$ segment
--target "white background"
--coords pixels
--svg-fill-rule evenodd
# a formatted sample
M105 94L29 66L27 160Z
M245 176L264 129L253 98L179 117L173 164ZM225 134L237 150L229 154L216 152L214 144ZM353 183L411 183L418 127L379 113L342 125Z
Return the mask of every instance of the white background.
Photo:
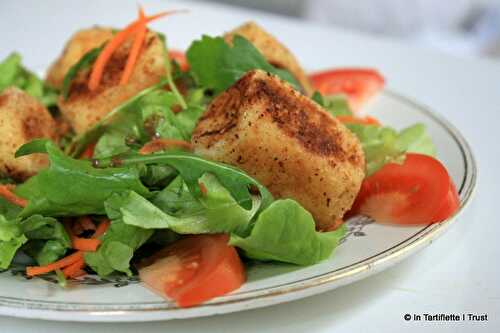
M152 323L106 324L63 323L0 317L0 332L227 332L281 332L382 331L386 332L417 331L453 332L500 331L500 222L497 211L500 206L499 176L500 168L500 63L486 60L464 60L402 44L391 40L378 40L346 31L302 23L253 12L208 4L174 1L142 1L147 13L174 8L190 8L191 14L175 16L153 24L152 28L165 32L172 47L186 48L191 40L203 34L218 34L250 19L256 20L280 38L310 70L336 66L358 65L376 67L386 76L389 88L422 102L446 117L465 135L472 147L479 165L479 184L474 202L457 225L429 247L395 267L370 278L325 294L286 304L244 312L207 318ZM64 42L74 30L96 24L122 26L134 18L136 13L136 1L2 1L0 3L1 59L13 50L19 51L30 68L43 68L58 55ZM470 313L488 313L488 322L449 323L405 322L402 317L406 313Z

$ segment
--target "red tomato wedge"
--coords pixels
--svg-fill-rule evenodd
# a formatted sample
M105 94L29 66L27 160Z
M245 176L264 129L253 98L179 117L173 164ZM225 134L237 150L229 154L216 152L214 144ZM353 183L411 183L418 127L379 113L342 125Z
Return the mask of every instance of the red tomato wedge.
M314 73L310 75L310 79L314 88L324 95L344 94L348 97L349 104L353 112L358 113L365 103L382 90L386 81L375 69L354 68L344 68L342 69L335 69Z
M349 215L359 214L369 216L382 223L390 223L406 225L416 225L434 223L447 218L459 207L455 202L455 188L444 166L437 160L427 155L408 153L403 164L388 163L378 171L364 180L359 193ZM454 193L449 194L452 188Z
M189 64L186 57L184 52L176 50L169 50L169 58L172 60L174 60L179 64L181 71L185 71L189 70Z
M450 182L450 187L445 201L438 211L434 218L435 221L442 221L453 215L457 210L459 208L460 202L458 193L454 184L451 180Z
M81 153L80 158L81 159L90 159L93 157L96 144L94 142L93 144L89 144L83 152Z
M227 235L195 235L184 238L165 248L146 261L146 266L139 269L139 276L144 283L156 292L163 296L173 300L181 307L190 307L230 292L240 287L245 282L245 275L244 268L235 248L227 244L229 239Z

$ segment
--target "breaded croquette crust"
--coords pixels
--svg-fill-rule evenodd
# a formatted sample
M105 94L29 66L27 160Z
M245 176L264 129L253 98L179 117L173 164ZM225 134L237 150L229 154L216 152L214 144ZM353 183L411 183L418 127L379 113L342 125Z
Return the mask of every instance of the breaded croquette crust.
M52 64L47 73L46 80L49 84L56 88L61 89L63 85L64 78L69 69L81 59L83 55L84 55L91 50L102 45L107 41L112 38L113 32L111 28L93 27L92 28L80 30L75 33L66 44L65 48L59 58Z
M254 22L248 22L225 34L224 38L227 42L231 42L234 35L240 35L249 40L264 56L271 64L278 68L285 69L289 71L299 82L308 96L312 95L313 90L310 82L306 74L295 57L287 47L286 47L273 36Z
M142 50L134 67L132 75L127 84L123 85L119 84L129 53L132 41L127 41L114 52L105 69L99 87L94 91L90 91L87 86L91 70L81 71L71 84L67 101L61 96L58 104L63 115L69 122L77 134L83 133L91 127L113 109L146 88L158 83L165 74L164 58L162 42L156 33L148 32Z
M46 154L34 154L17 158L14 157L15 152L20 146L37 138L48 138L53 140L57 140L56 126L55 122L48 111L38 100L17 88L11 87L3 91L0 95L0 127L2 135L0 137L0 170L2 173L20 181L25 179L35 174L41 169L47 166L48 162Z
M362 148L357 138L340 122L307 97L294 90L291 86L273 75L258 70L249 72L225 92L215 98L193 132L192 140L195 152L207 158L237 166L254 177L267 187L276 198L294 198L313 214L318 228L326 229L345 213L351 206L358 192L364 177L365 163Z

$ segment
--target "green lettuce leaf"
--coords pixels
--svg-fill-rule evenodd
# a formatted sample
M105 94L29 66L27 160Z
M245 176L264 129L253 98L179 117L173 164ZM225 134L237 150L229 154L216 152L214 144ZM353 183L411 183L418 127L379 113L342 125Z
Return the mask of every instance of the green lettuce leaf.
M340 239L345 233L345 226L335 231L329 232L316 232L313 216L295 201L290 199L276 200L266 209L260 213L249 236L244 238L232 233L229 244L241 248L244 254L248 258L267 261L272 260L301 265L310 265L328 258L339 243Z
M45 265L55 261L64 256L66 252L71 246L70 238L62 224L54 218L41 216L42 215L32 215L20 223L25 236L29 239L28 243L23 246L23 251L36 260L39 265Z
M86 262L99 276L103 277L107 276L116 271L123 272L130 276L132 272L130 269L130 262L136 250L141 246L153 235L154 231L130 225L124 223L121 217L120 207L115 206L116 202L111 198L105 202L107 215L112 221L110 226L104 235L100 237L102 243L96 252L87 252L84 257Z
M32 215L26 219L21 222L21 227L25 235L28 239L49 240L58 240L61 244L67 248L71 247L71 241L63 225L59 221L54 218L50 217L45 217L41 215Z
M213 90L216 94L225 90L233 84L247 72L256 69L260 69L276 75L293 85L296 89L301 90L300 86L296 79L288 72L284 70L276 68L267 62L263 55L246 39L241 36L235 36L233 40L233 45L229 46L222 37L211 37L204 35L200 40L194 41L188 49L186 54L191 67L191 71L197 82L202 86L207 89Z
M380 127L371 125L349 124L346 126L357 136L361 143L365 154L367 169L367 175L371 175L378 170L384 165L391 162L403 164L405 153L410 152L414 152L434 156L436 155L436 150L431 139L427 133L423 124L416 124L405 129L399 132L392 128L388 127Z
M90 161L72 159L59 150L52 142L47 141L45 146L50 162L49 168L43 170L15 189L16 193L20 196L29 200L29 203L20 214L21 217L28 217L35 214L40 214L46 216L76 216L92 214L104 214L104 201L114 192L125 190L132 190L144 196L150 196L149 190L141 183L139 169L132 167L127 167L100 169L93 167Z
M338 116L352 115L346 96L340 94L336 95L323 96L317 91L315 91L312 97L312 101L313 100L321 106L328 112L335 117Z
M16 218L22 209L18 206L13 204L6 200L2 197L0 197L0 215L4 216L7 220L13 219Z
M68 248L58 240L31 240L22 247L22 249L25 253L31 257L36 260L39 265L46 265L53 262L57 261L65 255Z
M0 215L0 269L7 269L10 265L17 251L27 240L20 227L18 219L8 220L2 215Z
M47 107L55 106L57 103L57 91L47 85L33 73L27 70L21 63L21 56L16 53L12 53L0 63L0 93L8 87L13 86L17 87L36 98Z

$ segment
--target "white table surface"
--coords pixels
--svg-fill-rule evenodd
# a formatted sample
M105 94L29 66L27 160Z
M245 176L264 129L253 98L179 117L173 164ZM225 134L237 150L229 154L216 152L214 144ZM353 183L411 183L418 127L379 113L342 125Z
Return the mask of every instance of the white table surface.
M389 88L414 98L442 114L460 129L471 145L479 165L479 182L475 200L459 223L453 226L443 237L421 252L393 268L351 285L320 295L286 304L255 310L206 318L149 323L121 324L97 324L67 323L0 317L0 332L212 332L315 332L398 331L472 332L479 331L500 332L500 222L496 210L500 205L500 148L500 62L481 60L463 60L429 50L424 50L389 40L383 40L334 28L308 24L255 12L208 4L174 1L141 1L149 13L175 8L190 8L192 13L169 18L153 24L153 28L167 33L171 47L186 48L191 40L203 34L219 34L247 20L256 20L280 38L310 70L336 66L359 65L376 67L387 77ZM58 55L64 42L74 30L95 24L122 26L135 17L137 1L2 1L0 3L1 59L13 50L19 51L30 68L43 68ZM488 322L405 322L402 317L407 313L470 313L488 313Z

